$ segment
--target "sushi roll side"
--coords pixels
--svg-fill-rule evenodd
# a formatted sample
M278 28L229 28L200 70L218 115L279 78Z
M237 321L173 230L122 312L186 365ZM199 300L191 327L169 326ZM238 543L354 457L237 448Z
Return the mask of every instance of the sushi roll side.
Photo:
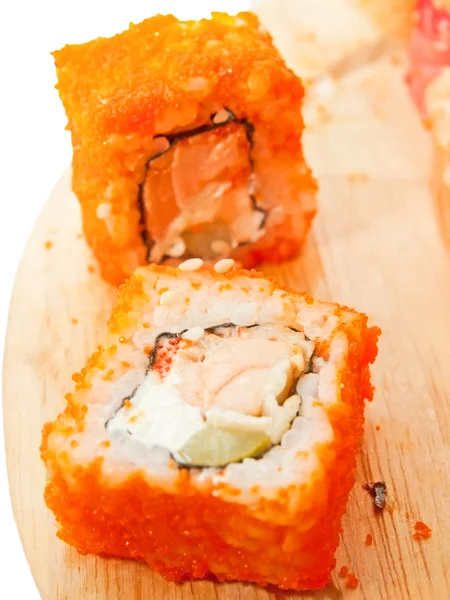
M102 276L113 283L122 283L136 268L149 262L173 264L198 255L210 262L230 256L248 267L263 261L279 262L298 254L316 210L316 183L306 163L302 148L303 119L300 111L304 92L301 81L288 69L255 15L243 12L234 17L215 12L209 20L181 22L172 16L155 16L111 38L99 38L88 43L67 46L54 53L58 79L57 87L66 112L73 145L73 189L80 202L85 235L100 264Z
M355 481L356 456L364 422L364 403L373 396L369 367L377 355L378 328L368 326L366 316L339 305L317 302L307 295L287 290L256 272L243 271L222 260L212 269L201 266L202 261L191 260L178 267L152 266L141 268L120 288L119 297L108 324L108 336L81 371L73 376L75 392L67 394L66 410L44 428L41 454L49 475L44 499L58 520L58 536L81 552L141 560L170 580L214 576L220 580L241 580L288 589L320 589L329 581L348 495Z
M413 98L432 136L434 153L431 186L435 201L436 211L441 231L447 244L450 244L450 4L449 0L417 0L414 28L409 43L409 64L408 81Z

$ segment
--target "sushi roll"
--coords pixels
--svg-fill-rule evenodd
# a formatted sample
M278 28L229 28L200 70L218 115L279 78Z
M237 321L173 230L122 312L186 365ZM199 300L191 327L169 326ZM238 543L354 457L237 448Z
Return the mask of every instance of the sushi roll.
M413 0L252 0L252 7L273 37L275 43L288 64L301 78L308 90L315 83L332 78L331 84L356 69L378 58L384 53L394 48L399 39L404 40L411 24Z
M425 103L430 129L432 135L434 152L433 169L431 182L441 233L446 244L450 247L450 63L430 84L425 93Z
M80 202L85 236L100 264L102 276L116 285L146 263L174 264L198 256L211 263L230 256L248 268L263 261L281 262L299 253L315 211L316 184L302 152L303 122L301 112L303 90L302 83L287 67L255 15L243 12L235 17L215 12L210 20L181 22L172 16L155 16L109 39L101 38L81 45L69 45L54 53L58 79L57 87L67 114L73 145L72 187Z
M415 24L409 45L409 67L408 80L413 98L432 136L434 154L431 187L435 201L440 228L446 243L450 245L450 4L449 0L418 0Z
M417 0L415 15L415 23L409 43L409 54L410 60L408 80L413 97L423 116L427 116L426 97L426 91L430 83L437 78L445 67L450 67L450 0Z
M219 580L239 580L297 590L322 588L329 580L348 494L354 483L356 455L363 430L365 401L372 398L369 366L376 358L379 329L368 326L366 316L335 304L317 302L305 294L288 291L258 273L241 270L224 258L212 268L203 268L201 259L190 259L176 267L155 265L139 268L120 289L118 301L109 320L107 338L80 372L74 375L75 390L67 395L67 406L57 419L44 427L41 454L49 475L44 499L59 523L58 536L81 552L143 561L169 580L197 579L213 575Z

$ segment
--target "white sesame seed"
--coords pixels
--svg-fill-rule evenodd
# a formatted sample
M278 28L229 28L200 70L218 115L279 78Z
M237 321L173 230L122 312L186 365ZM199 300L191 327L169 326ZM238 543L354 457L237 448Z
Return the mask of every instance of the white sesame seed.
M214 267L215 272L221 274L226 272L229 270L234 266L235 262L233 259L222 259L217 262Z
M227 110L225 109L221 109L214 115L213 119L213 123L215 124L219 124L227 122L230 118L230 116Z
M182 338L185 339L192 341L198 341L204 337L205 333L204 328L200 327L193 327L189 329L183 334L182 333Z
M217 254L220 254L225 255L229 253L231 249L230 245L225 241L223 240L215 240L211 243L210 247L213 252Z
M173 243L167 251L168 256L175 258L181 257L185 252L186 250L186 246L184 241L180 238Z
M296 368L300 373L303 372L305 365L304 356L300 353L291 357L291 362Z
M105 219L110 215L111 211L111 204L107 202L105 202L98 205L96 210L96 214L99 219Z
M172 290L167 290L161 294L160 300L160 304L163 305L168 305L172 303L176 298L178 294L178 293Z
M205 89L208 85L208 80L202 77L196 77L189 79L186 85L186 89L191 91L192 90L194 91L201 90Z
M178 265L178 268L182 271L195 271L199 269L203 266L203 260L199 258L194 258L186 260Z
M153 138L151 144L150 154L150 158L166 152L170 149L170 143L168 139L164 136L158 135Z

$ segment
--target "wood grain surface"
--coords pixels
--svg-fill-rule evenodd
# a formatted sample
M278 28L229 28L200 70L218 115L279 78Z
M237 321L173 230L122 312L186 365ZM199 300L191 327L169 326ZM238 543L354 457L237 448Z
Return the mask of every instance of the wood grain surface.
M81 556L55 537L55 522L43 503L45 472L38 454L42 426L62 409L72 373L80 368L102 337L116 290L101 281L94 262L80 234L80 216L67 173L59 182L42 213L26 248L12 297L4 365L4 417L9 479L14 512L30 566L44 600L189 599L245 600L290 599L444 600L450 597L450 266L450 254L442 242L428 185L430 166L430 143L413 110L397 69L387 60L371 66L342 83L311 118L306 150L320 181L320 211L301 259L266 271L300 290L307 290L319 299L337 301L366 312L383 330L379 357L373 370L376 398L367 408L367 421L358 464L356 485L350 496L333 581L323 592L297 594L262 589L251 585L204 582L172 584L137 563ZM362 484L384 478L388 491L388 505L381 515L374 515L372 501ZM359 588L351 591L337 572L345 564L359 577ZM415 542L413 524L420 519L434 530L430 539ZM374 543L367 547L365 539L370 532Z

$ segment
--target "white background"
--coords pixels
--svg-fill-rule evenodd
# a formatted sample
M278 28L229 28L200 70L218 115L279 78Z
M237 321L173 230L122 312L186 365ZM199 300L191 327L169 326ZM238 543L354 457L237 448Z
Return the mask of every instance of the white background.
M130 21L137 22L158 12L171 13L182 19L205 17L212 10L225 10L231 13L247 9L250 3L244 0L121 0L75 0L71 2L64 0L11 0L1 3L0 14L0 79L1 83L0 104L0 238L1 248L0 329L2 362L9 301L17 267L26 242L41 209L57 180L70 162L71 150L69 134L64 130L66 119L54 86L56 82L53 60L49 53L67 43L80 43L99 36L108 36L125 29ZM3 418L0 410L0 598L7 600L35 600L39 598L21 546L12 514L6 475L3 434Z

